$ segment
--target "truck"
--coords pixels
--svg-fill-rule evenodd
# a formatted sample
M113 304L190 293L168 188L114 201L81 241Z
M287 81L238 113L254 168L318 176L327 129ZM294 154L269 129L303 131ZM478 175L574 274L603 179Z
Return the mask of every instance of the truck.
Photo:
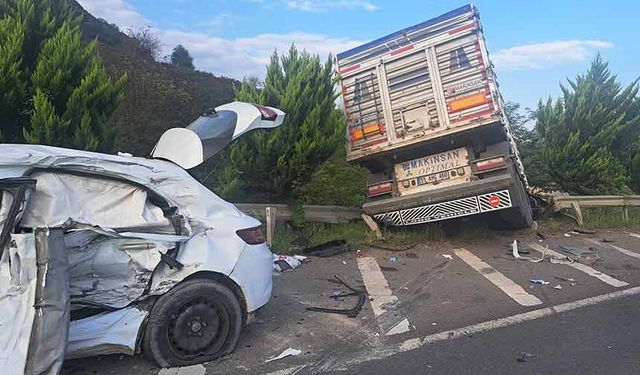
M337 54L335 64L340 86L343 109L348 120L347 133L347 160L368 169L367 200L363 207L364 212L383 224L405 226L482 214L493 222L498 221L510 227L519 228L531 226L533 219L527 180L510 127L494 69L488 55L478 10L474 5L466 5L434 18Z

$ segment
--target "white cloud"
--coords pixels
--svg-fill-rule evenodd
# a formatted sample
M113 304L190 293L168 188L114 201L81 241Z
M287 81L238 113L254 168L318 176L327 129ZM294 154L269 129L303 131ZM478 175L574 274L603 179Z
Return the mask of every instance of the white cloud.
M123 0L77 0L83 8L96 17L105 19L110 23L114 23L122 30L143 28L151 25L151 21L150 21L139 13L135 8Z
M378 10L380 7L369 1L359 0L287 0L286 4L288 8L309 12L322 12L337 9L345 9L352 10L361 9L369 12Z
M333 37L325 35L300 32L294 32L282 34L261 34L249 37L231 39L212 36L204 33L191 32L175 29L160 29L152 27L152 31L157 34L163 44L163 51L160 55L168 55L176 45L181 44L187 48L194 59L194 64L197 69L229 77L240 79L251 76L264 77L266 70L266 66L272 53L276 49L281 53L285 53L293 42L300 50L304 49L325 59L330 53L337 53L354 47L364 42L347 38ZM79 0L82 6L95 16L116 24L122 29L152 26L150 21L140 14L124 0ZM223 17L228 21L227 14Z
M562 40L543 43L516 46L501 50L494 54L491 59L495 63L496 67L507 70L530 69L537 69L556 64L573 61L582 61L588 59L598 50L612 48L613 44L607 41L593 40Z
M161 31L159 36L167 48L167 52L177 44L182 44L189 50L194 59L194 63L198 69L225 76L239 79L250 76L264 77L271 53L276 49L281 53L285 53L293 42L300 49L305 49L311 53L320 55L323 59L331 53L336 53L359 45L363 42L344 38L329 37L325 35L296 32L284 34L262 34L251 37L230 39L215 37L200 33L186 32L173 29Z

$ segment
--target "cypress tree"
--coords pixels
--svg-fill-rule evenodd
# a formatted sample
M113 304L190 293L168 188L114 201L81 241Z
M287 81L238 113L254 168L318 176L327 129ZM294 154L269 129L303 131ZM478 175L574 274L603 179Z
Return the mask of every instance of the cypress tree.
M556 184L569 193L593 195L598 194L624 194L640 188L633 178L639 171L638 155L640 134L640 105L637 81L624 88L611 73L606 62L597 54L586 73L568 81L568 86L561 85L562 98L554 101L550 98L546 101L540 101L538 107L536 129L544 139L545 144L543 158L547 171Z
M260 84L256 79L245 79L236 95L237 100L277 107L286 113L285 123L279 128L269 131L257 131L233 144L223 156L221 165L216 172L215 190L229 198L278 201L285 201L291 198L291 193L308 181L310 175L323 161L327 160L343 139L346 121L343 115L335 106L337 95L334 84L333 65L330 57L323 65L318 56L313 56L305 51L299 52L293 44L286 55L280 56L276 51L271 57L264 83Z
M0 101L0 126L3 142L24 142L62 146L90 150L111 151L116 131L106 126L106 121L121 99L126 78L125 74L115 81L110 79L96 49L96 41L86 44L82 43L80 27L81 17L75 14L65 0L0 0Z

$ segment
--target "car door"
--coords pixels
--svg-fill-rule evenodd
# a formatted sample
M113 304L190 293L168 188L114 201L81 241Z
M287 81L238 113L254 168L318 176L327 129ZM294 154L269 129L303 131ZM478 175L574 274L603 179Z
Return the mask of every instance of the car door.
M69 326L69 298L66 254L65 254L61 230L38 229L25 233L16 233L15 230L35 183L32 179L18 178L14 179L0 179L0 277L0 357L0 374L57 374L60 370L65 353Z

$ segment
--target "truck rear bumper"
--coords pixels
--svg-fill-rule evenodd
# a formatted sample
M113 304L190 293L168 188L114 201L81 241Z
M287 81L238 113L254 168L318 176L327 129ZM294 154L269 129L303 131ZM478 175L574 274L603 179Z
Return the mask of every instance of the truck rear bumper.
M508 208L513 206L508 188L512 185L511 175L503 175L434 190L427 192L413 194L401 197L397 197L366 203L363 207L364 212L373 216L377 220L390 225L410 225L436 221Z

